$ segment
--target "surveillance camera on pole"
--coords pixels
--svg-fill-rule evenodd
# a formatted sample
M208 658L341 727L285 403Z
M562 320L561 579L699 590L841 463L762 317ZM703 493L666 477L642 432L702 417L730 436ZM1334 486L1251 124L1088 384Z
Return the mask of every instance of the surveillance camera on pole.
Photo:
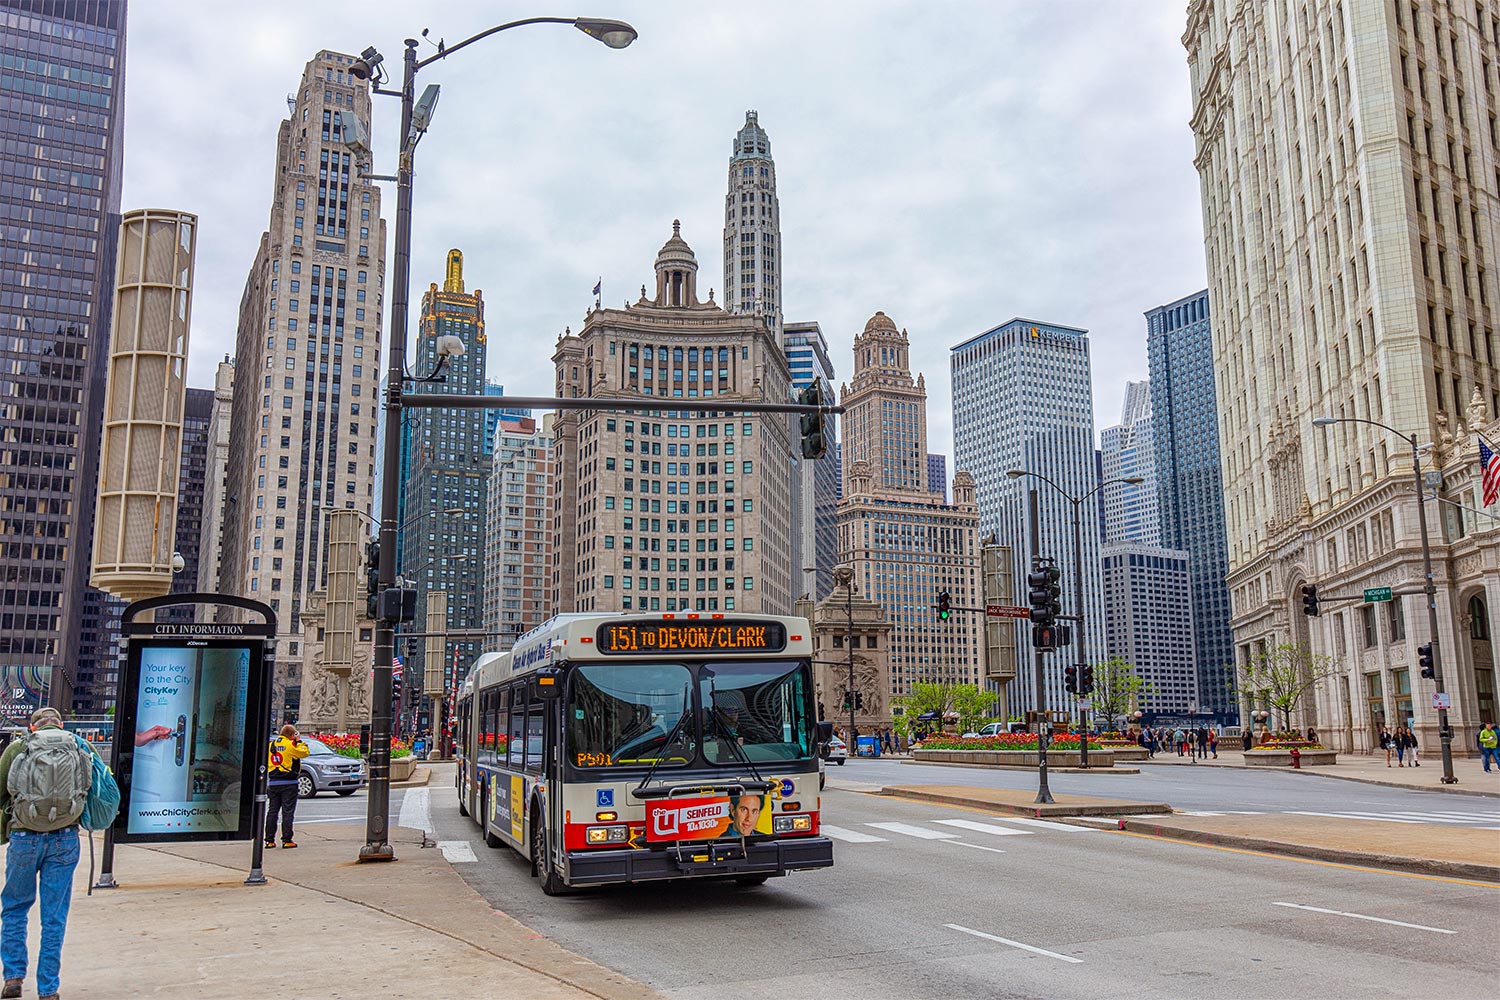
M370 138L368 130L358 117L350 113L340 113L343 143L358 163L366 163L371 152Z
M437 353L440 358L458 358L465 354L466 348L462 339L454 335L443 335L438 338L436 343Z
M415 143L420 134L424 133L429 127L438 102L440 91L440 86L436 84L429 84L424 90L421 96L417 101L412 110L410 131L408 135L408 144Z

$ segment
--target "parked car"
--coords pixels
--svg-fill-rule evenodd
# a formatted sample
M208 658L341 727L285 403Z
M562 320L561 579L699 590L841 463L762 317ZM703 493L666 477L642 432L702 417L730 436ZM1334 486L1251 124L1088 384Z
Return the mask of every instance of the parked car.
M841 738L835 736L828 742L822 759L830 763L844 765L847 759L847 746Z
M986 737L1004 735L1009 731L1005 723L994 722L986 725L976 732L966 732L962 734L963 738Z
M312 798L321 791L330 790L341 796L349 796L366 784L367 774L364 760L339 755L318 739L306 738L310 755L300 761L299 798Z

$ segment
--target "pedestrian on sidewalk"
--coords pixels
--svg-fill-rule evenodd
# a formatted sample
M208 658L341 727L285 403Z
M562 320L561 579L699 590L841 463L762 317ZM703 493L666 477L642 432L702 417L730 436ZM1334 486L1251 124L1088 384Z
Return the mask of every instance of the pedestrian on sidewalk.
M1208 731L1206 727L1201 726L1197 728L1196 737L1196 743L1197 755L1199 759L1207 759L1208 745Z
M1405 727L1398 727L1394 735L1394 743L1398 767L1405 767L1404 758L1407 747L1408 731Z
M1411 767L1420 767L1419 756L1419 741L1414 732L1408 727L1406 730L1408 743L1407 744L1407 749L1411 759Z
M1214 759L1217 759L1218 734L1216 729L1209 731L1208 740L1209 749L1212 753Z
M1477 742L1480 749L1483 766L1483 770L1488 774L1491 770L1491 763L1492 759L1500 768L1500 733L1497 732L1493 723L1486 721L1477 736Z
M276 847L277 815L281 818L282 847L288 849L298 847L293 837L293 821L298 798L301 760L309 755L310 749L300 737L295 727L289 724L282 726L279 737L271 742L268 760L268 799L265 824L264 845L268 849Z
M1379 746L1385 751L1387 768L1391 767L1391 755L1394 748L1394 738L1390 731L1386 727L1382 726L1379 737Z
M1247 751L1251 750L1254 744L1254 738L1250 727L1242 729L1241 737L1242 750Z
M27 970L27 929L30 910L40 894L41 939L37 962L36 985L41 1000L56 1000L59 991L60 957L69 913L73 875L80 857L78 825L89 796L95 751L63 728L60 711L47 706L31 714L28 735L11 743L0 757L0 843L8 843L4 889L0 897L0 954L5 980L0 997L20 998Z

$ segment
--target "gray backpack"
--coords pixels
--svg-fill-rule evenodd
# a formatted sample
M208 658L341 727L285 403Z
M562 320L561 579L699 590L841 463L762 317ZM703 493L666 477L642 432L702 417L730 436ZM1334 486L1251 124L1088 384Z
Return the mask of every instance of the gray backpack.
M28 735L19 754L12 763L8 776L7 785L12 801L12 825L17 828L40 832L55 831L77 823L85 810L92 777L92 762L73 735L60 728L47 727Z

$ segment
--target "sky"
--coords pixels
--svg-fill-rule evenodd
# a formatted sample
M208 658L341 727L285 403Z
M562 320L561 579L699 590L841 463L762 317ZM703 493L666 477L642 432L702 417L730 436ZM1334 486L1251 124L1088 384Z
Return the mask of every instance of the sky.
M191 335L189 384L211 388L215 365L233 351L240 293L270 211L276 132L307 60L323 48L355 54L374 44L399 77L403 40L426 29L451 44L507 19L585 14L629 20L641 36L629 49L613 51L566 25L531 25L500 33L422 71L417 85L442 84L438 111L415 156L412 300L441 275L449 247L464 251L466 285L485 292L490 377L515 395L552 395L552 350L564 328L579 329L601 279L605 306L636 299L676 218L699 260L699 294L722 287L722 223L731 141L755 108L776 160L781 215L784 319L820 322L841 384L852 371L852 339L878 309L910 333L914 370L926 373L930 451L952 454L949 348L1016 315L1090 330L1096 431L1119 422L1125 382L1147 378L1144 311L1202 289L1206 281L1181 0L832 0L717 5L683 0L594 0L584 11L545 0L498 3L325 2L232 4L138 0L129 7L123 207L189 210L200 217ZM374 96L375 172L393 172L399 101ZM395 185L388 185L382 206L394 239Z

